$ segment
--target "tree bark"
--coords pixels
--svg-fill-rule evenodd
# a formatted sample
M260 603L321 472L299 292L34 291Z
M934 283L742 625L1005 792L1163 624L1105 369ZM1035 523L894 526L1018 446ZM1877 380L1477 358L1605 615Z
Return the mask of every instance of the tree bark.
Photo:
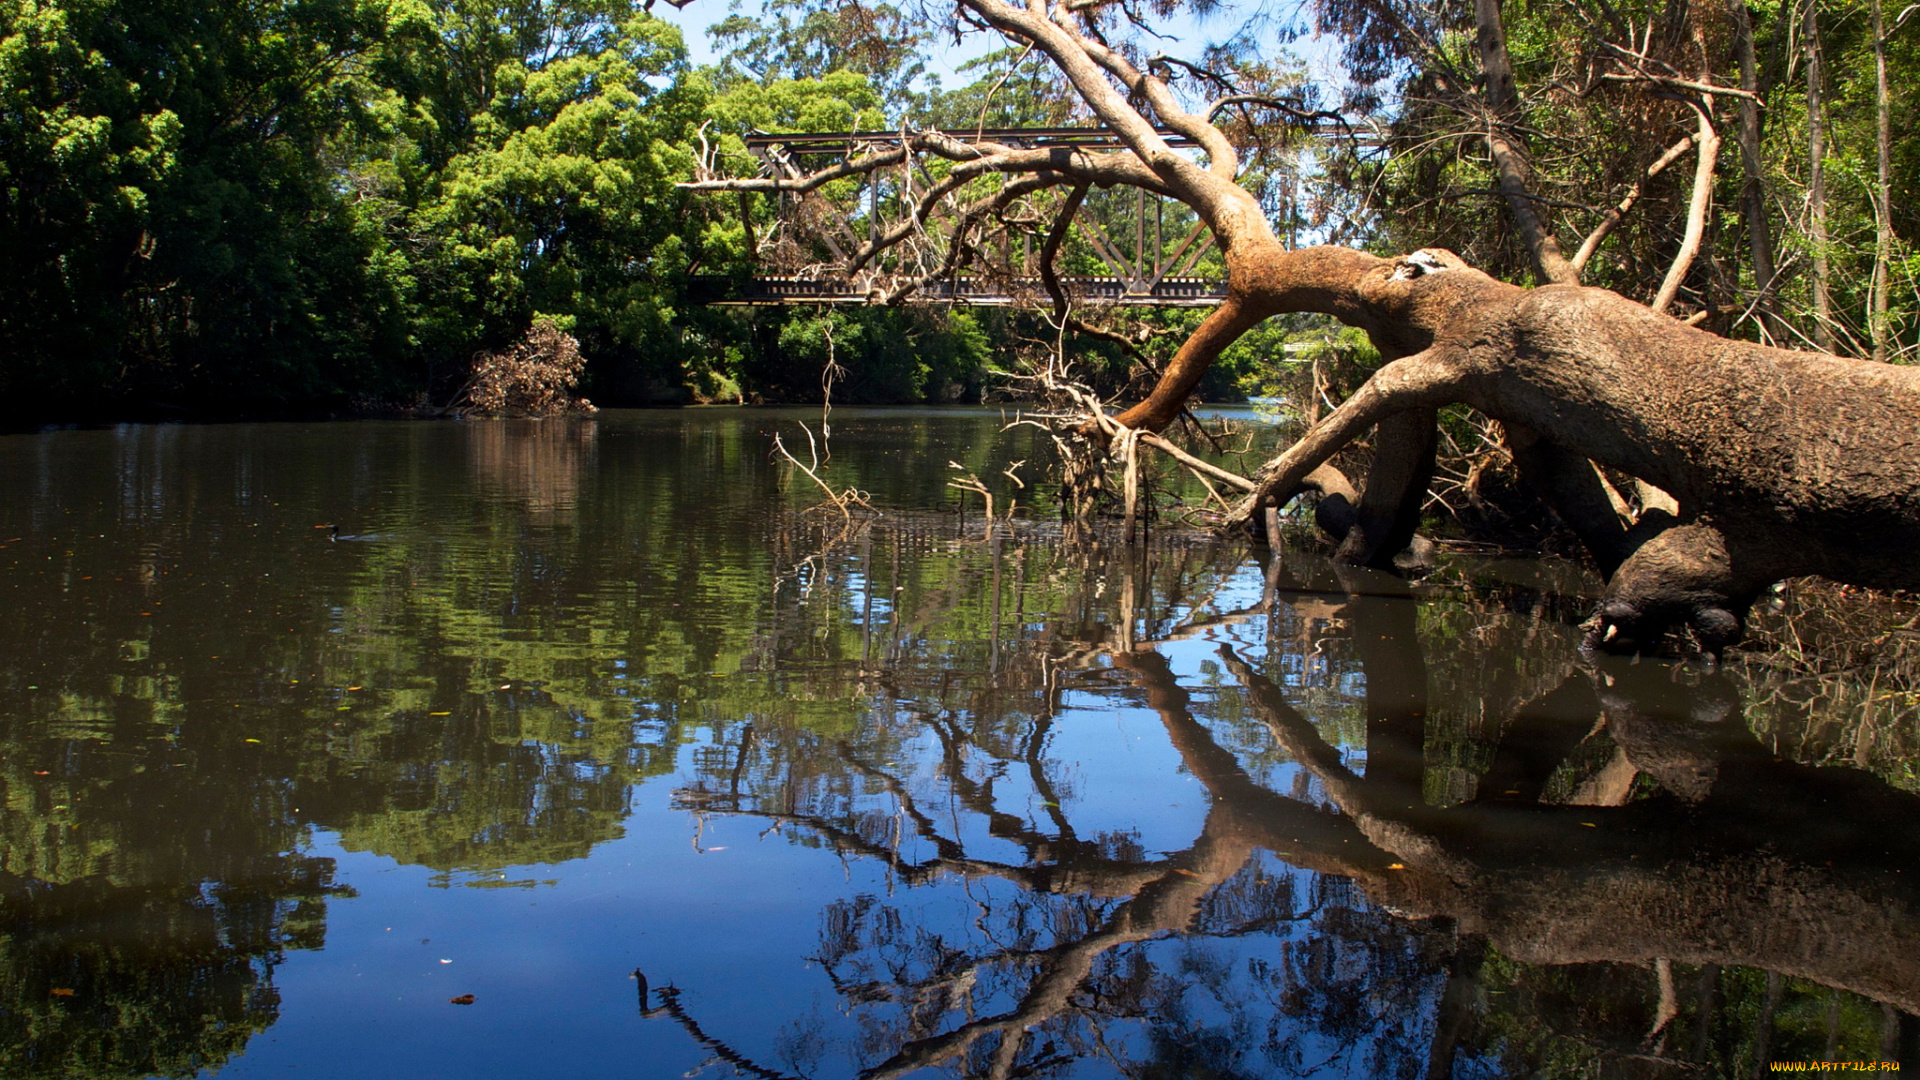
M1824 165L1826 136L1824 110L1824 64L1819 32L1818 0L1806 0L1803 32L1807 71L1806 97L1809 164L1809 232L1812 245L1812 286L1814 309L1813 341L1822 351L1832 351L1834 342L1829 282L1828 233Z
M1432 480L1437 450L1437 415L1430 410L1418 409L1383 420L1376 437L1374 458L1357 508L1356 518L1340 544L1336 558L1344 564L1387 569L1394 565L1394 560L1414 539L1421 511Z
M1591 629L1595 644L1615 649L1646 649L1672 626L1687 625L1715 652L1740 637L1746 610L1760 590L1783 577L1812 573L1871 587L1920 588L1920 566L1904 555L1920 545L1920 441L1911 436L1920 418L1920 369L1870 364L1728 340L1683 325L1605 290L1570 285L1523 289L1495 281L1448 253L1430 249L1360 270L1347 286L1372 309L1382 353L1399 355L1271 465L1236 519L1289 499L1306 475L1363 432L1401 414L1462 402L1509 426L1550 433L1557 452L1602 463L1673 495L1681 514L1648 513L1615 549L1595 548L1603 569L1622 551ZM1564 516L1575 516L1549 489L1546 498Z
M1765 92L1760 84L1751 23L1745 0L1728 0L1728 8L1735 35L1735 50L1740 72L1740 88L1752 96L1739 101L1737 139L1740 148L1744 175L1741 199L1757 292L1756 311L1769 344L1781 344L1786 340L1775 312L1776 260L1767 206L1764 167L1762 159L1763 121L1761 107Z
M1525 146L1509 130L1520 122L1520 108L1498 0L1475 0L1476 44L1482 68L1488 116L1486 140L1496 171L1497 187L1507 203L1532 264L1536 280L1542 283L1578 283L1578 271L1565 257L1548 223L1544 219L1531 193L1531 171Z
M1876 79L1876 122L1877 166L1874 204L1876 228L1876 238L1869 321L1872 359L1883 362L1888 360L1890 267L1892 248L1890 143L1891 139L1890 98L1888 81L1882 0L1870 0Z

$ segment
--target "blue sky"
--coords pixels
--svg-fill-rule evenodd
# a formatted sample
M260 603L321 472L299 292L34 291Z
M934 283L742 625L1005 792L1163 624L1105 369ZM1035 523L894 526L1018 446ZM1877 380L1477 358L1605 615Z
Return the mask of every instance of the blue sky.
M698 0L681 9L657 2L653 14L682 28L694 64L707 64L717 59L706 29L736 10L750 14L759 10L759 0L735 0L731 7L726 0ZM1159 43L1163 51L1186 58L1196 58L1208 42L1230 35L1240 24L1245 8L1229 2L1221 5L1221 14L1202 23L1184 15L1167 23L1165 32L1173 39ZM1001 45L996 36L973 31L956 44L950 35L940 35L927 59L929 68L949 88L966 84L969 78L955 73L960 65ZM1304 38L1284 48L1306 63L1315 81L1338 82L1337 46L1333 39Z

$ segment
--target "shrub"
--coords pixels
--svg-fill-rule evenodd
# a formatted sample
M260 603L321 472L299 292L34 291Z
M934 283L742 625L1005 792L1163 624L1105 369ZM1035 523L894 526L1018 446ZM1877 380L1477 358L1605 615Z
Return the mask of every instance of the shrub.
M470 378L455 397L451 407L456 412L495 415L547 415L595 411L590 402L572 394L585 365L576 339L561 330L551 319L537 319L517 344L499 352L482 352L476 356Z

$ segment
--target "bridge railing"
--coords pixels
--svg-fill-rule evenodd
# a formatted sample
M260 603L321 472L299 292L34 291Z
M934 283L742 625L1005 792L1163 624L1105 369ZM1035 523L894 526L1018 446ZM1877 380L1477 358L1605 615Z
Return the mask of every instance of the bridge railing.
M757 277L740 284L721 278L696 278L693 300L719 306L773 306L807 304L866 304L874 301L881 291L837 278ZM1225 281L1216 278L1166 277L1149 283L1117 277L1064 276L1059 279L1064 293L1080 301L1104 304L1174 307L1203 307L1216 305L1225 298ZM963 277L925 282L915 291L919 300L981 306L1033 306L1051 303L1038 280L1006 282L987 278Z

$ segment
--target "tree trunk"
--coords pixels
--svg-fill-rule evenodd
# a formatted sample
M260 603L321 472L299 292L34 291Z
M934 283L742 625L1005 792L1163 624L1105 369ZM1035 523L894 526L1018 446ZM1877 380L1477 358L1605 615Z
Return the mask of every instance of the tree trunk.
M1818 0L1807 0L1803 31L1807 70L1807 89L1806 96L1809 160L1809 230L1812 243L1812 282L1815 324L1813 330L1813 342L1823 351L1832 351L1834 342L1829 284L1828 235L1824 166L1826 136L1823 93L1824 65L1819 33Z
M1781 578L1812 573L1871 587L1920 588L1920 565L1906 555L1920 545L1920 444L1911 435L1920 418L1920 369L1870 364L1728 340L1688 327L1605 290L1567 285L1525 289L1495 281L1447 252L1431 250L1355 266L1346 286L1368 308L1375 343L1394 360L1265 470L1264 479L1234 516L1242 521L1293 496L1305 476L1360 434L1395 417L1462 402L1509 426L1550 433L1557 452L1602 463L1672 494L1682 514L1648 513L1627 535L1591 632L1594 644L1614 649L1644 649L1675 625L1688 625L1714 653L1741 635L1745 611L1762 589ZM1614 556L1603 547L1594 552L1604 567Z
M1775 311L1775 255L1768 212L1762 151L1763 129L1761 102L1766 94L1760 85L1751 24L1745 0L1727 0L1735 35L1735 49L1740 70L1740 88L1755 97L1742 99L1739 104L1737 136L1744 174L1741 200L1753 266L1754 282L1759 295L1755 308L1769 344L1783 344L1785 339Z
M1487 141L1504 197L1544 286L1530 291L1500 282L1433 248L1389 261L1336 245L1289 250L1259 200L1236 180L1242 158L1223 130L1185 106L1169 84L1079 21L1004 0L958 0L980 22L1044 54L1114 138L1118 149L1036 147L913 131L812 174L696 181L687 188L798 194L930 155L951 163L946 178L921 197L911 217L871 242L861 260L923 233L927 216L972 181L1005 176L1008 185L966 213L986 213L1011 195L1053 187L1130 185L1185 202L1213 234L1226 261L1230 295L1182 346L1149 397L1117 418L1124 427L1159 430L1172 420L1219 351L1266 317L1288 312L1323 312L1367 332L1387 364L1268 468L1230 519L1250 526L1310 484L1338 494L1349 512L1325 515L1344 530L1351 556L1371 563L1412 525L1430 453L1433 409L1460 402L1500 422L1533 465L1529 478L1561 518L1574 524L1611 579L1591 631L1595 645L1639 649L1676 624L1689 625L1711 652L1738 638L1751 598L1780 577L1812 573L1871 587L1920 588L1920 439L1920 371L1731 341L1689 327L1607 291L1580 287L1534 197L1499 0L1475 0L1475 40L1484 79ZM1816 3L1805 10L1817 340L1833 340L1826 253L1824 76ZM1382 431L1373 482L1355 505L1343 481L1313 481L1340 448L1375 427ZM1649 510L1624 531L1591 461L1671 494L1677 511ZM1702 123L1689 234L1663 298L1670 298L1704 232L1713 161L1712 124ZM1666 4L1672 39L1686 20L1686 2ZM1204 158L1174 152L1168 136L1191 140ZM1686 151L1683 142L1647 169L1648 177ZM1107 416L1086 423L1112 432Z
M1566 258L1532 196L1530 167L1525 146L1508 130L1522 119L1498 0L1475 0L1476 45L1483 72L1484 91L1489 112L1486 140L1496 171L1497 187L1506 200L1531 261L1536 280L1541 283L1578 283L1578 272Z
M1890 107L1882 0L1870 0L1876 79L1876 110L1877 166L1874 204L1876 227L1876 238L1869 323L1873 360L1885 362L1888 358L1889 263L1891 259L1893 238L1891 216Z

